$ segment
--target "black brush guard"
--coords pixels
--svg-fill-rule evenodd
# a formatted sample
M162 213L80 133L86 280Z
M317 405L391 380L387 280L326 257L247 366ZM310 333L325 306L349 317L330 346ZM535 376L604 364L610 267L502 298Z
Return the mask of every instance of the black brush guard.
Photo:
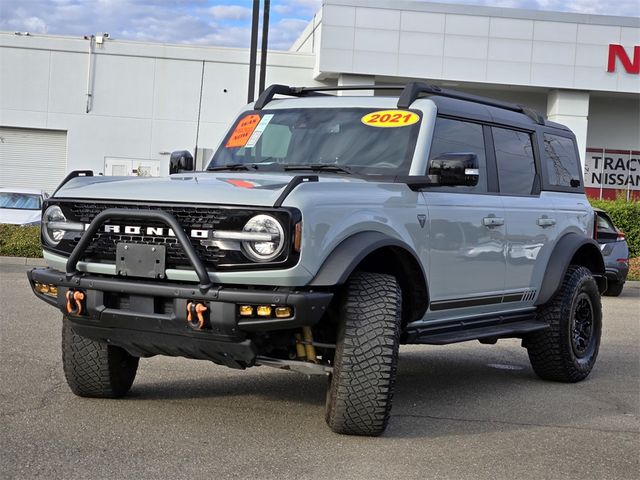
M333 297L332 293L270 287L230 287L212 284L205 267L176 218L167 212L109 208L95 217L72 252L66 264L66 273L47 268L37 268L28 272L28 277L35 295L61 310L78 334L120 346L136 356L166 355L209 360L235 368L244 368L255 363L257 353L249 332L291 329L315 325L322 317ZM135 219L159 221L171 228L199 278L198 286L192 284L96 275L78 271L77 265L96 232L106 221L113 219ZM239 318L237 305L285 305L293 307L294 314L288 318ZM208 327L202 330L195 330L187 324L188 302L200 302L208 307ZM70 314L65 310L67 292L80 290L86 294L85 307L81 315ZM35 289L37 283L57 286L57 297L48 296Z

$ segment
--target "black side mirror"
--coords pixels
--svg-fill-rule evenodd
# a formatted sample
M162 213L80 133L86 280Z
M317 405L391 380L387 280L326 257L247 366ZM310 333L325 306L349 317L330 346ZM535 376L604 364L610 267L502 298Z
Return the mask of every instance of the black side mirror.
M477 155L473 153L447 153L429 160L428 171L428 176L435 176L438 185L451 186L473 186L477 185L479 177L479 169Z
M170 162L169 173L172 174L179 173L187 171L194 171L194 161L192 156L189 151L183 150L181 151L176 151L172 152L170 158Z

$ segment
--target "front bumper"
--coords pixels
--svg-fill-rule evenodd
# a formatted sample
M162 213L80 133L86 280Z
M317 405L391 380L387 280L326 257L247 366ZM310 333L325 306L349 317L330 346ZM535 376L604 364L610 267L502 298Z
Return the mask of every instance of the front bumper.
M314 325L322 318L332 298L333 293L301 291L288 289L283 291L252 288L231 288L215 285L204 288L184 284L114 278L82 273L69 274L48 268L37 268L28 272L28 278L36 296L61 310L69 319L74 329L81 335L122 347L135 356L148 356L158 354L206 359L235 368L244 368L253 364L257 354L250 332L280 330ZM293 315L287 318L239 317L238 305L279 305L292 307ZM189 302L197 302L207 307L205 328L196 330L187 320ZM84 293L83 306L81 314L67 313L67 295L68 291ZM56 296L47 295L35 289L36 283L57 286Z

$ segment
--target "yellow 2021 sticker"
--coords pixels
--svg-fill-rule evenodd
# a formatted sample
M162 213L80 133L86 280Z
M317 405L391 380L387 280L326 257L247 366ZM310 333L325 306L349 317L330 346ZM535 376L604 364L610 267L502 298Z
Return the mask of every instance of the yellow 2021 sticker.
M403 110L384 110L382 111L375 111L363 116L361 119L362 123L369 126L388 128L408 126L416 123L420 120L420 116L415 113Z

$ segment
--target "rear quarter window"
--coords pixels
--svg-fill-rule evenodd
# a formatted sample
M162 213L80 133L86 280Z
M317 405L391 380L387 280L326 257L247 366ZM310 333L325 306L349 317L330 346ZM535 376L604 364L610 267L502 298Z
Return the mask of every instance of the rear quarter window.
M580 163L574 141L570 138L564 137L557 135L546 133L543 136L543 152L542 156L546 173L546 184L550 187L560 187L563 189L574 189L577 191L582 191L581 184Z

